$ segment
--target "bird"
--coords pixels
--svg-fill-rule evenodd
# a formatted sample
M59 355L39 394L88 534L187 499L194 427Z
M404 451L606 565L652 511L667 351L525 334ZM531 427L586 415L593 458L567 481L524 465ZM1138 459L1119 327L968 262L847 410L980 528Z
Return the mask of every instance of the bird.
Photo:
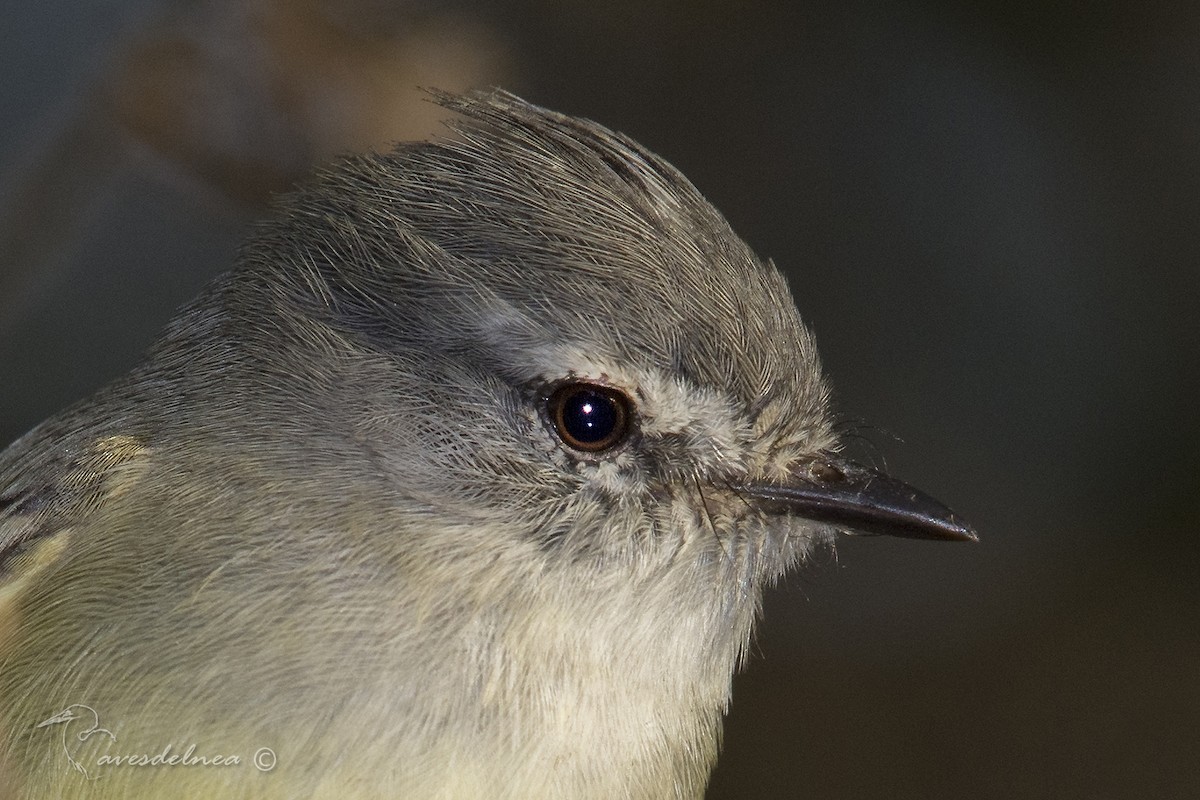
M777 267L756 256L681 172L625 135L495 89L432 96L451 115L446 135L381 152L346 156L299 186L249 238L232 267L177 313L137 367L33 429L0 455L0 789L14 798L701 798L716 759L733 676L744 663L765 588L846 533L976 541L974 529L940 502L888 474L845 458L816 346ZM88 738L65 760L62 743L38 723L68 707L87 707L109 736Z
M109 737L111 741L116 741L115 736L106 729L99 727L99 718L94 710L82 704L73 704L58 713L37 724L36 728L42 728L53 725L61 725L61 735L63 751L72 767L84 775L88 775L87 768L73 758L71 746L69 742L67 733L70 723L91 718L92 724L77 732L73 737L75 741L84 742L93 735L103 734Z

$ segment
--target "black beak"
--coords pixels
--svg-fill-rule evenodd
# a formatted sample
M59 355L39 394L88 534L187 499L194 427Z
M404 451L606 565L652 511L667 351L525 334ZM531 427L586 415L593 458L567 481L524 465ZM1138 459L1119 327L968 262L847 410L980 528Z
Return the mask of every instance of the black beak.
M940 502L907 484L878 471L851 461L822 456L801 464L792 471L790 479L782 485L756 484L742 486L741 491L770 513L789 513L812 520L843 527L854 533L955 541L978 541L978 536L968 525Z

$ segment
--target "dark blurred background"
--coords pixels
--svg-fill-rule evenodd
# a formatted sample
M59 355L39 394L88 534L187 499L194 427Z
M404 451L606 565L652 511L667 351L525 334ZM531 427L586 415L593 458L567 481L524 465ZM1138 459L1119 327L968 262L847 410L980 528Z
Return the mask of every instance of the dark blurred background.
M387 2L383 0L6 0L0 11L0 444L131 366L175 308L231 262L238 242L270 196L334 153L430 135L440 115L414 88L503 85L543 105L593 118L632 135L682 168L756 250L785 269L802 312L815 331L843 413L872 427L857 452L947 501L982 532L978 547L856 538L770 595L750 668L739 679L711 798L1200 797L1200 432L1196 414L1200 365L1200 11L1198 3L866 2Z

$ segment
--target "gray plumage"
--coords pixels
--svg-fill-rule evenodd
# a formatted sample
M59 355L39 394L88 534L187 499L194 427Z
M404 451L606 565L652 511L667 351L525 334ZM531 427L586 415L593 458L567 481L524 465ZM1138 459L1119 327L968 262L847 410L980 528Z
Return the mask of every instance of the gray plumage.
M448 139L343 160L288 198L252 238L235 268L179 313L141 365L94 396L37 427L0 457L0 777L21 797L692 798L701 796L717 753L721 723L764 587L831 537L835 526L753 502L745 487L786 485L801 464L837 448L816 353L777 269L755 257L682 174L623 135L495 93L437 99L463 116ZM546 413L547 397L565 380L608 386L630 398L634 425L628 441L597 455L566 448ZM242 764L222 768L97 766L81 777L39 722L76 702L88 705L117 740L91 736L71 756L85 767L104 753L157 753L166 745L241 756ZM278 766L260 773L246 762L260 746L274 750Z

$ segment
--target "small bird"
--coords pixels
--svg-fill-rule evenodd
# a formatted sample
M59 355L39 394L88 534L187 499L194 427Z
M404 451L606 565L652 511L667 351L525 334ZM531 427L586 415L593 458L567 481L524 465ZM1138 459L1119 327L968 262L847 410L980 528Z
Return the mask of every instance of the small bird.
M0 455L0 795L19 798L597 798L700 798L715 762L733 675L744 659L764 588L843 532L973 541L972 529L938 502L890 476L841 458L817 351L776 267L757 258L679 171L625 136L498 91L434 97L459 116L444 139L343 159L286 199L247 244L235 267L179 312L137 368L36 428ZM44 721L70 707L88 709L107 734L72 743L71 761Z

